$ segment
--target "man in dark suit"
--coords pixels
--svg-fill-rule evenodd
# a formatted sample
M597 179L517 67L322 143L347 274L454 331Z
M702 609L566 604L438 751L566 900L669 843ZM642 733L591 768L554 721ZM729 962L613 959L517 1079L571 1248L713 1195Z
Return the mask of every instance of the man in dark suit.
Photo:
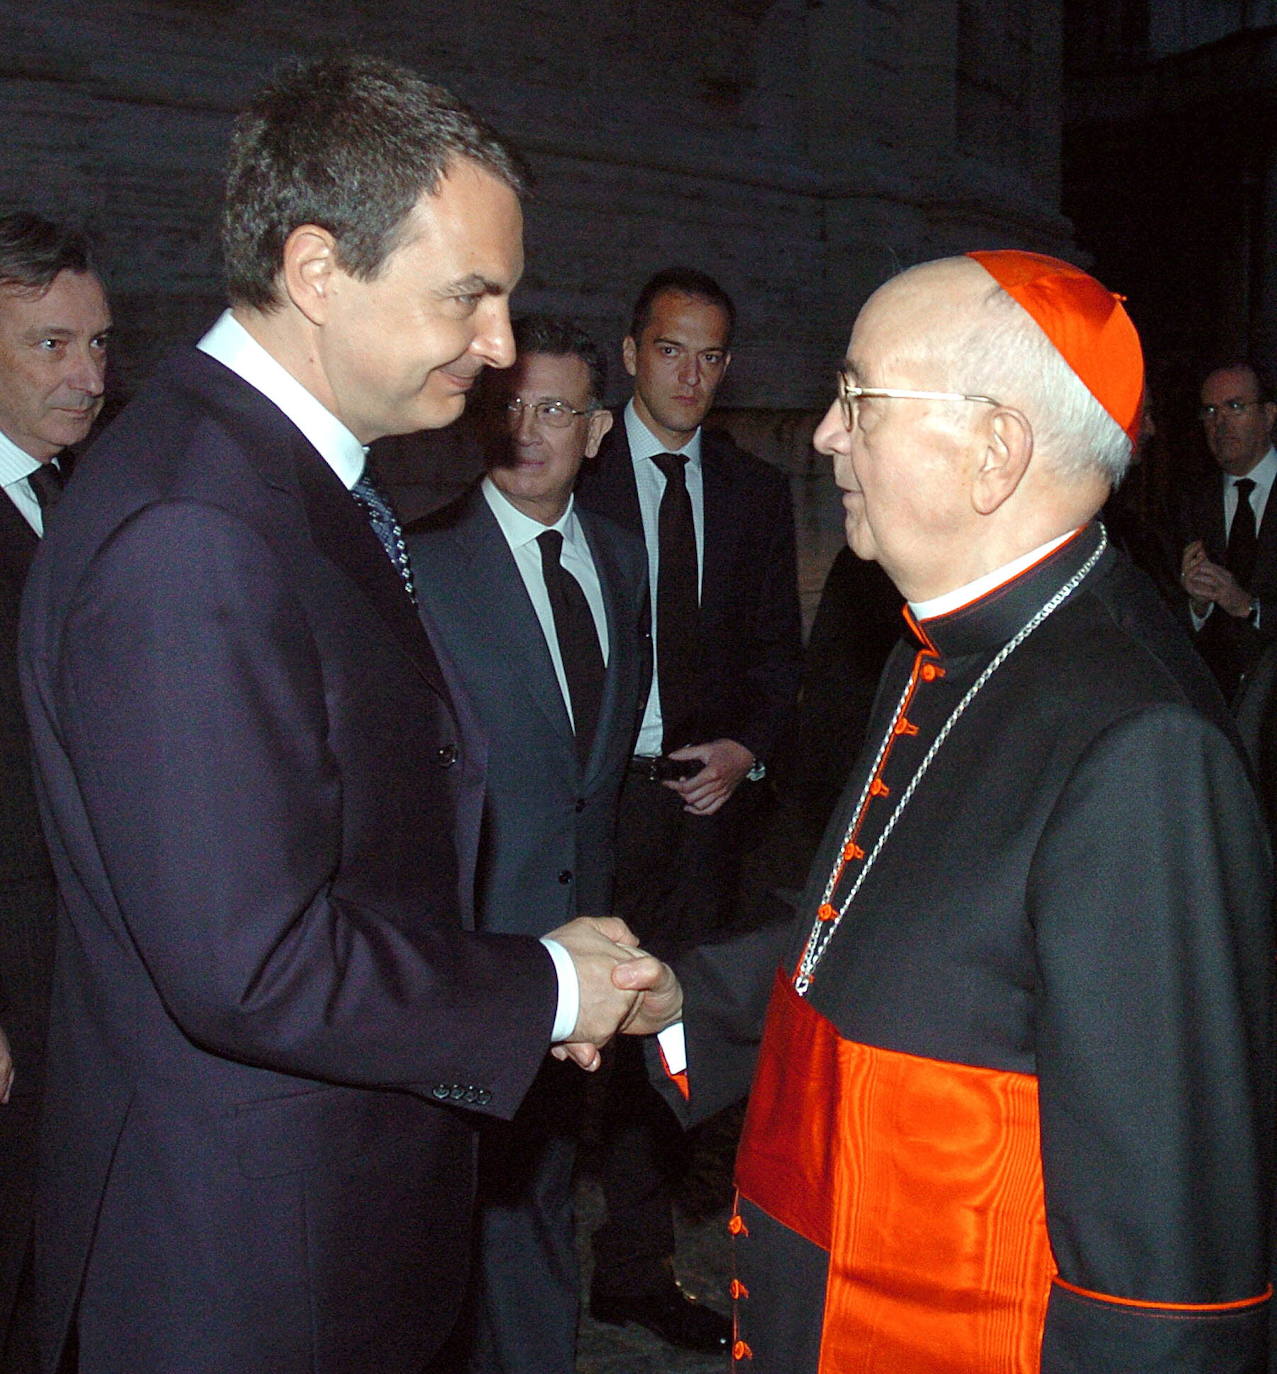
M1255 361L1242 361L1212 370L1202 384L1200 412L1208 448L1221 471L1199 484L1189 496L1187 539L1181 560L1181 578L1197 645L1230 701L1275 632L1274 615L1277 611L1277 508L1268 504L1277 466L1271 438L1277 407L1267 369Z
M422 605L456 665L488 737L489 755L476 906L479 929L533 935L582 913L602 916L612 910L616 808L647 685L646 557L640 540L604 517L574 507L573 490L582 463L593 457L613 418L601 405L606 365L597 347L573 322L555 317L531 316L515 322L516 364L484 381L488 475L477 489L408 534L408 546ZM475 1318L468 1364L475 1374L573 1374L579 1291L571 1187L585 1080L572 1066L549 1062L512 1122L485 1122L481 1138L478 1249Z
M0 1104L0 1247L0 1366L14 1373L34 1368L28 1290L36 1130L53 951L55 884L42 834L32 778L29 740L18 687L17 650L19 604L28 569L43 532L45 512L57 499L67 470L66 447L84 439L102 404L110 313L83 234L26 211L0 216L0 480L6 499L0 501L0 836Z
M224 245L232 306L195 349L172 357L85 459L30 574L22 624L21 671L60 901L36 1255L43 1361L50 1370L77 1345L80 1371L419 1374L449 1331L465 1276L474 1165L473 1112L510 1117L555 1039L585 1064L635 1004L612 989L611 968L634 955L582 920L548 939L468 931L482 789L483 738L413 605L412 578L394 513L363 473L363 446L378 436L454 420L482 368L512 362L507 299L522 270L519 176L504 146L449 94L394 66L358 57L335 57L285 69L237 121L225 204Z
M654 275L640 292L622 354L635 392L578 485L580 504L609 516L646 539L652 589L655 673L620 810L616 909L654 950L667 952L708 937L729 923L751 811L752 793L797 690L801 644L792 504L785 476L702 424L730 362L734 307L717 282L699 271L672 269ZM680 1344L709 1349L726 1342L726 1322L712 1329L681 1295L669 1270L674 1240L656 1138L668 1115L649 1090L633 1046L618 1046L604 1182L609 1219L595 1236L594 1314L606 1320L636 1320Z

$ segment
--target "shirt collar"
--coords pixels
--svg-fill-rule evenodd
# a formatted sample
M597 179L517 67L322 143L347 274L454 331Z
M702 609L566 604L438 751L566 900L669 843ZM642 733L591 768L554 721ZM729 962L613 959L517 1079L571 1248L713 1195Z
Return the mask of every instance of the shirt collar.
M1250 472L1241 475L1254 481L1257 490L1270 491L1277 476L1277 449L1271 447ZM1242 479L1223 472L1224 489Z
M1104 543L1104 532L1099 522L1094 520L1079 529L1050 542L942 599L950 603L960 595L969 599L941 614L931 612L925 620L917 616L906 606L905 618L925 646L948 658L990 651L1010 640L1044 605L1089 565L1097 576L1111 565L1114 556ZM982 591L976 589L996 576L1002 580ZM922 605L924 610L942 600L938 598Z
M29 454L14 442L4 433L0 431L0 487L7 487L26 478L41 466L40 461Z
M367 451L350 430L248 333L227 309L198 343L199 349L223 364L275 404L300 431L325 460L348 489L353 487L363 472Z
M548 530L557 530L562 534L565 545L575 546L579 539L579 524L574 509L574 496L570 494L566 509L559 519L551 525L544 524L523 513L509 501L488 475L484 476L481 486L482 492L500 526L511 549L516 549L534 541Z
M654 455L671 451L652 433L638 416L632 398L624 407L623 416L632 459L636 463L651 459ZM702 428L698 427L686 444L676 451L686 455L689 468L700 467L701 443Z
M946 614L978 599L1000 585L1009 581L1051 553L1078 531L1070 531L1037 547L1028 553L952 591L922 602L909 602L910 609L916 620L921 621Z

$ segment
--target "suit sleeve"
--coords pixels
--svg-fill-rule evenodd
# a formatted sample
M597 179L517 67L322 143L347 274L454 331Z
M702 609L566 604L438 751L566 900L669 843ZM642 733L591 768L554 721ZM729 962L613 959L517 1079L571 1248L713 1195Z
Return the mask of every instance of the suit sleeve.
M698 947L673 965L685 992L684 1030L687 1061L685 1084L688 1096L667 1073L653 1037L646 1046L652 1081L685 1126L695 1125L743 1098L749 1091L760 1045L767 1006L776 971L794 944L793 911L778 899L773 919L758 929L724 941Z
M1057 804L1032 868L1029 906L1038 955L1037 1050L1047 1222L1059 1274L1049 1301L1041 1368L1044 1374L1101 1374L1158 1369L1217 1374L1263 1370L1268 1301L1267 1228L1272 1197L1272 950L1268 844L1243 766L1230 741L1190 711L1169 707L1133 713L1090 745Z
M67 753L114 902L167 1011L194 1042L230 1058L327 1081L431 1091L432 1083L483 1083L491 1096L474 1104L503 1116L512 1112L547 1049L555 1002L555 979L549 953L533 939L470 933L437 912L371 908L357 872L341 760L352 756L350 707L341 702L342 682L329 680L313 627L270 547L247 525L220 511L192 503L150 506L117 532L90 566L68 615L53 693Z

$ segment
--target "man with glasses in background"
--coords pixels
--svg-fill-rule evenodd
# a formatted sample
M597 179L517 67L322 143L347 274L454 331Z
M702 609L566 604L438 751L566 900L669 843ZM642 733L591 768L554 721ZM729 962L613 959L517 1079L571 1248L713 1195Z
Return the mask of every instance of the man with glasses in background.
M1277 454L1270 441L1277 410L1269 369L1257 361L1243 360L1212 370L1202 383L1200 413L1207 445L1221 472L1199 483L1189 497L1188 540L1182 554L1181 577L1197 646L1230 700L1277 629L1277 517L1266 519L1268 500L1277 471Z
M751 1374L861 1373L1068 1374L1174 1370L1179 1374L1257 1374L1265 1368L1273 1130L1271 864L1263 822L1230 722L1209 675L1142 574L1110 546L1096 514L1129 461L1144 375L1138 336L1118 299L1082 271L1053 258L1008 249L916 266L876 291L857 318L835 399L813 440L833 460L853 551L880 563L907 602L908 633L889 658L866 739L789 929L769 929L674 960L684 990L650 993L645 1011L664 1031L665 1096L690 1123L731 1100L751 1071L754 1079L735 1177L736 1367Z
M477 926L483 931L534 936L581 915L608 915L612 908L616 806L649 677L645 554L640 540L601 515L577 508L572 494L581 465L593 458L613 419L602 405L606 363L594 342L570 320L536 314L514 322L514 367L485 376L482 397L487 473L479 488L410 531L407 540L422 610L454 661L487 737L488 762L476 896ZM584 1077L573 1064L546 1062L513 1121L486 1121L481 1132L477 1254L470 1312L459 1328L455 1364L475 1374L573 1374L579 1302L571 1176L583 1111Z

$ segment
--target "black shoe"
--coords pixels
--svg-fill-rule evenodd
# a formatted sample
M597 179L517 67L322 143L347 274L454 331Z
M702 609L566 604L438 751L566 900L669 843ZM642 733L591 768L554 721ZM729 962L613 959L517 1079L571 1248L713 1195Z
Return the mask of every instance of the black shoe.
M666 1285L657 1290L618 1297L592 1294L589 1305L590 1316L597 1321L617 1325L633 1322L644 1327L671 1344L692 1351L715 1353L726 1351L731 1343L732 1327L730 1319L701 1303L686 1292L672 1276Z

